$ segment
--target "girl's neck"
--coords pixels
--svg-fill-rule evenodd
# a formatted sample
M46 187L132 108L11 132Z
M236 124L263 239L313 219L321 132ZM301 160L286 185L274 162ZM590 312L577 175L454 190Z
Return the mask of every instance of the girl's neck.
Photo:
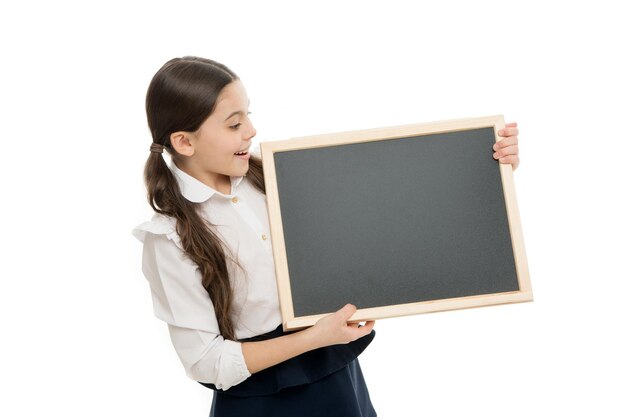
M229 176L216 173L211 173L195 169L187 164L183 164L179 162L173 161L179 169L211 188L223 194L227 195L231 195L231 181Z

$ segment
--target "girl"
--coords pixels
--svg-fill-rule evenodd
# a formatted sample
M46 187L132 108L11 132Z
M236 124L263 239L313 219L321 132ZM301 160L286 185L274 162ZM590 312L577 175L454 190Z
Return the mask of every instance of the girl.
M211 416L376 416L357 358L375 336L373 320L361 325L347 322L357 308L349 304L304 330L288 334L282 332L269 231L261 157L250 153L250 144L256 132L249 117L249 100L241 80L228 68L215 61L194 57L170 59L153 77L147 92L146 111L153 142L144 172L149 203L156 213L151 221L142 224L132 231L143 244L143 272L150 284L155 315L167 323L172 342L188 376L214 391ZM512 123L500 134L508 137L494 146L494 157L517 168L517 130ZM167 166L162 154L164 149L171 155L171 164Z

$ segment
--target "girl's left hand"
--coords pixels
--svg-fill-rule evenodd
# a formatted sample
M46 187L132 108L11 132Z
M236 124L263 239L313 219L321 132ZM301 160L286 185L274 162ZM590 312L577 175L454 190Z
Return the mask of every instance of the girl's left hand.
M493 149L494 151L493 158L504 164L511 164L514 171L519 165L518 133L517 124L514 122L505 124L505 128L498 131L498 135L504 138L494 144Z

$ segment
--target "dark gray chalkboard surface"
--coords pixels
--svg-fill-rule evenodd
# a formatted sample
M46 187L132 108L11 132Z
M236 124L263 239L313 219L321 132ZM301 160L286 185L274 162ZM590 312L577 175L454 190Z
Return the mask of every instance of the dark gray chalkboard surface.
M460 129L452 122L443 123L449 127L430 132L426 125L414 125L415 134L398 134L411 131L410 126L294 139L273 144L271 175L266 168L266 184L284 326L288 329L312 325L322 315L331 313L348 303L355 304L359 309L353 318L362 320L423 312L429 307L434 311L532 299L525 265L517 265L501 165L491 157L499 117L471 119L478 126ZM267 143L262 145L264 168L269 161ZM452 306L438 305L443 300ZM514 297L502 302L502 296ZM525 276L521 284L520 271ZM358 141L361 135L368 140ZM278 149L288 145L290 149Z

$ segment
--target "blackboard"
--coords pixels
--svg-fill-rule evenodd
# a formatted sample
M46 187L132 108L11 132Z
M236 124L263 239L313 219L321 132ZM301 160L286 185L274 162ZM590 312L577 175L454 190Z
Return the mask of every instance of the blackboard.
M511 167L497 162L492 157L497 130L505 126L501 116L329 134L261 143L272 239L284 329L290 330L312 325L322 316L335 311L347 303L355 304L358 310L352 319L362 320L531 300L532 296L514 193Z

